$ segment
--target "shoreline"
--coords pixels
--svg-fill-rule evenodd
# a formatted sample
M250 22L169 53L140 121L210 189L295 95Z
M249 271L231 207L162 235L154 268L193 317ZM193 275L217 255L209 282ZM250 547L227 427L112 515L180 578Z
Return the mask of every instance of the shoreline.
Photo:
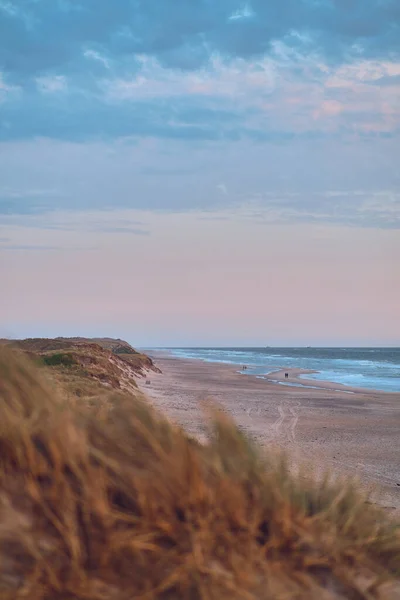
M269 372L264 376L268 381L291 386L307 388L308 389L328 389L332 391L351 393L366 393L370 392L377 393L394 393L371 388L365 388L349 386L348 385L326 380L320 380L301 378L304 376L315 373L320 373L320 371L297 368L288 368L270 372ZM285 378L285 372L289 375L288 379Z
M381 392L372 390L338 389L338 385L327 382L326 386L282 385L276 377L284 376L285 371L273 372L275 380L250 375L246 376L237 370L237 365L179 358L165 352L153 351L150 355L162 372L149 375L150 385L139 382L139 387L154 406L202 442L207 440L207 429L203 402L211 402L230 414L241 429L263 447L278 447L288 452L294 464L312 464L319 472L330 470L333 474L357 476L364 488L377 487L382 495L377 501L389 510L400 512L400 393ZM300 374L292 371L293 379Z
M216 365L225 365L229 367L236 368L236 372L246 376L262 379L280 385L284 385L288 387L296 387L308 389L328 389L332 391L343 392L350 394L359 393L400 394L400 391L390 391L373 388L358 387L328 380L307 379L302 377L308 374L321 373L320 371L295 367L284 367L275 369L264 374L259 374L252 372L243 371L239 363L216 361L206 360L202 358L192 358L176 356L171 350L159 350L143 349L150 357L153 352L155 360L158 357L170 357L184 361L199 361L207 364ZM285 373L289 373L289 378L285 379Z

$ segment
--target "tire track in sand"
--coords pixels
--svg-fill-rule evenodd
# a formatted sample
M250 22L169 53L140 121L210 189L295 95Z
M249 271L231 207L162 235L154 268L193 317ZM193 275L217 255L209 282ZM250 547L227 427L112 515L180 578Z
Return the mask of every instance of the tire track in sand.
M289 442L296 443L296 427L298 423L300 402L296 401L291 402L287 401L283 401L277 408L279 413L279 417L271 426L274 437L282 437L287 438Z

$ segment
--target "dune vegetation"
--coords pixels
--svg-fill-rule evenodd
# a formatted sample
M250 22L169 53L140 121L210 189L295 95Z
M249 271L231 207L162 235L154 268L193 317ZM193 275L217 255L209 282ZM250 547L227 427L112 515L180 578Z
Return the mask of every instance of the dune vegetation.
M136 378L144 377L150 370L158 371L149 357L136 351L131 345L124 341L107 338L58 338L54 339L40 338L21 340L2 340L2 344L20 351L33 360L39 368L48 367L43 370L43 375L50 379L64 397L71 400L79 400L83 402L98 402L99 397L105 398L110 394L110 389L130 393L137 391Z
M103 392L89 402L65 393L65 380L79 369L91 370L88 347L85 351L77 346L28 349L0 347L0 599L69 600L187 599L192 600L346 599L399 598L400 556L400 532L398 524L378 507L370 503L351 481L326 478L322 482L304 474L292 474L283 455L259 450L226 416L216 412L208 415L209 443L203 446L151 408L136 387L113 386L95 377L84 377Z

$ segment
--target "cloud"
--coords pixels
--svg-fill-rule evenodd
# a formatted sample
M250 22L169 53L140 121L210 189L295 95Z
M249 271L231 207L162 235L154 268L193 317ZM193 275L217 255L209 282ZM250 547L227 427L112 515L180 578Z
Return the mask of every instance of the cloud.
M224 0L214 3L203 0L171 3L167 0L117 0L111 4L106 0L40 0L10 0L0 3L0 54L2 58L0 81L0 139L6 140L42 137L83 141L95 138L148 137L211 141L248 137L260 141L291 139L294 135L327 134L336 131L389 134L399 125L398 82L400 63L400 11L393 0L317 2L313 0L255 0L243 3ZM379 81L389 89L386 98L379 98Z
M203 106L196 102L187 102L183 99L177 100L175 104L166 104L164 98L142 99L119 106L111 102L103 101L96 96L72 94L61 100L58 98L59 91L55 100L54 93L47 93L48 101L35 95L27 99L17 107L11 103L4 106L0 120L0 140L25 139L43 137L70 140L108 139L151 136L163 138L181 139L214 140L226 138L234 139L241 134L236 126L240 115L235 110L216 105Z
M96 89L77 88L62 75L37 78L35 89L25 92L18 102L3 100L0 122L0 139L6 140L42 137L84 141L92 138L108 139L150 136L186 140L210 140L251 138L260 141L291 139L295 136L327 134L334 132L391 133L400 127L399 88L397 81L400 63L386 61L381 65L364 61L347 67L331 67L314 57L304 57L304 62L298 65L290 58L282 57L282 47L274 55L250 62L239 59L226 63L216 56L207 68L188 72L164 68L156 59L142 59L135 75L122 78L109 71L97 80ZM385 81L386 92L383 97L378 84L379 77Z
M250 18L255 16L255 13L252 8L250 4L244 4L242 7L234 12L229 16L229 20L237 20Z
M383 205L383 213L367 211L370 224L377 215L377 224L384 226L389 222L389 198L394 207L399 204L400 181L398 170L398 138L348 136L345 144L340 136L333 135L329 138L293 137L289 144L285 140L268 143L249 140L191 141L189 147L180 140L164 139L143 139L136 142L108 141L86 143L45 140L5 142L0 145L0 165L1 177L0 200L1 222L7 224L27 222L56 229L81 229L99 231L103 228L127 227L151 232L145 219L115 221L115 211L122 210L181 212L196 210L201 212L244 205L254 200L270 210L290 209L294 220L317 214L344 223L352 215L361 222L362 215L352 209L370 198ZM101 216L94 214L83 224L77 214L101 210ZM327 195L334 190L344 193L346 197ZM223 193L218 184L227 185L229 196ZM357 193L361 190L364 194L364 201Z
M340 114L343 110L343 105L339 102L335 100L326 100L321 103L321 105L315 110L314 115L317 119L318 118L329 116L336 116Z
M44 245L40 246L36 245L8 245L4 246L0 246L0 251L30 251L28 252L35 251L55 251L64 250L66 249L59 246L50 246Z
M103 207L98 210L92 209L82 206L81 209L66 210L59 207L53 207L53 210L36 211L8 214L3 217L3 221L10 231L16 228L21 228L31 230L39 230L52 237L57 236L57 232L76 233L80 232L88 235L95 234L122 234L142 236L149 236L151 232L147 222L133 217L131 211L122 211L116 207L111 211ZM8 242L12 240L7 238ZM138 214L137 210L134 214Z
M261 224L282 223L326 223L359 227L390 229L400 229L400 192L389 190L374 192L366 190L328 190L324 192L316 192L306 197L302 194L285 194L279 193L259 194L248 207L248 213L247 217Z
M82 48L90 49L104 57L102 49L106 49L107 55L126 60L137 53L155 57L167 66L192 69L206 64L211 53L217 53L231 57L253 58L269 51L271 42L275 40L288 40L293 47L301 46L305 40L316 51L332 60L341 61L349 55L380 56L399 51L399 29L400 11L396 0L362 0L327 2L316 2L312 0L255 0L250 4L227 0L211 3L206 0L171 2L167 0L116 0L111 4L106 0L73 0L32 2L28 0L11 0L1 4L0 39L3 45L5 68L11 72L37 75L49 69L60 67L76 68L82 59Z
M152 58L140 57L137 68L133 76L129 78L122 78L104 79L101 83L107 98L111 100L132 100L137 101L143 98L147 99L191 96L203 99L211 98L238 99L243 98L249 92L259 92L264 96L270 93L275 87L276 73L278 65L271 59L265 58L259 61L249 62L239 59L232 60L228 63L221 60L217 55L210 59L207 67L188 72L166 68L158 61Z
M326 82L327 88L344 88L351 87L356 83L362 83L366 84L378 82L384 78L393 78L394 83L400 74L400 62L379 61L370 61L364 60L340 66Z
M19 86L11 85L6 83L4 74L0 71L0 103L3 101L7 100L9 98L15 97L15 96L20 90Z
M150 231L137 228L118 226L112 226L106 227L102 227L94 228L94 230L103 233L109 233L128 234L133 235L146 236L150 235Z
M163 211L163 215L171 212L187 215L194 213L198 221L216 221L247 220L259 225L308 223L347 226L362 228L400 229L400 191L391 189L375 191L359 189L350 190L342 189L329 189L311 192L297 191L291 192L277 191L261 191L250 194L225 204L218 202L203 209L194 206L172 211ZM152 234L152 225L157 211L150 211L144 206L140 208L115 208L111 211L102 209L75 211L54 211L38 215L11 215L3 219L10 231L20 231L20 236L25 237L28 230L42 231L38 239L43 240L44 234L48 235L50 240L61 241L60 235L67 235L84 234L89 242L92 238L97 240L104 235L148 236ZM224 184L218 184L219 196L226 197ZM12 242L8 238L7 247Z
M0 214L8 218L18 215L23 219L54 212L122 208L176 211L193 209L204 210L259 198L272 216L275 209L283 217L268 195L299 193L298 202L288 205L288 194L279 200L286 219L346 219L389 226L389 204L380 212L352 199L352 213L336 198L335 213L331 213L325 191L337 186L350 194L360 188L375 192L400 189L397 162L400 132L399 86L400 70L399 3L392 0L248 0L186 0L55 0L0 0ZM147 235L148 226L122 223L108 227L131 228L134 235ZM318 193L321 209L313 205Z
M40 92L45 93L54 93L66 91L67 85L66 77L61 75L54 75L52 76L44 76L36 78L36 83L38 88Z
M24 188L20 186L8 186L0 187L0 215L15 214L31 214L37 212L41 212L50 210L58 204L64 197L63 193L54 188L31 188L33 187Z
M88 49L83 52L84 57L100 62L105 68L110 69L110 62L103 56L98 52L94 50Z
M221 183L217 185L217 189L220 190L221 193L226 196L228 193L227 186L223 183Z

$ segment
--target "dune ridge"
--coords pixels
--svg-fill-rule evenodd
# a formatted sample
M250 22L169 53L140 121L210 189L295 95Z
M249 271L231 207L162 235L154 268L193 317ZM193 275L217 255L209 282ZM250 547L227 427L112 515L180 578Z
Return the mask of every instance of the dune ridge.
M66 397L91 400L95 401L98 396L108 395L110 389L130 393L137 393L137 381L145 377L152 372L160 372L148 356L137 351L127 342L119 339L105 338L84 338L80 337L66 338L58 338L33 338L22 340L1 340L3 345L9 346L22 352L45 370L46 376L53 380Z

